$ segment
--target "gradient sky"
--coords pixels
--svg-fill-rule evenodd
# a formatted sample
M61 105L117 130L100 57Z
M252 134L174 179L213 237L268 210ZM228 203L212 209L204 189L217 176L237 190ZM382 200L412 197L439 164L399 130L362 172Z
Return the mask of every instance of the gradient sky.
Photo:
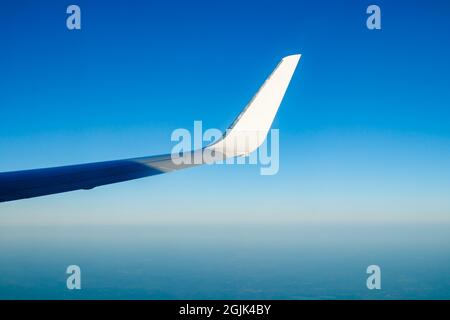
M302 58L274 123L280 130L280 172L274 176L260 176L257 166L208 166L99 188L9 203L0 204L0 225L30 224L134 224L162 222L175 223L290 223L294 221L436 223L450 220L450 18L450 3L444 1L376 1L382 11L382 31L369 31L365 25L368 1L75 1L82 9L82 31L68 31L65 25L67 1L11 1L2 3L0 13L0 171L5 171L143 156L168 152L175 144L169 140L175 128L193 128L193 120L202 120L205 127L225 129L238 114L282 57L301 52Z

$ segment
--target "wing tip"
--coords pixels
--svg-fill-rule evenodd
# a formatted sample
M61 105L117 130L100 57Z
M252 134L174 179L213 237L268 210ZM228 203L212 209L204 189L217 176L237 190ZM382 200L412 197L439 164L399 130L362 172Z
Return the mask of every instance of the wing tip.
M286 56L281 60L285 61L288 60L292 60L294 63L294 61L298 62L300 60L301 56L301 54L294 54Z

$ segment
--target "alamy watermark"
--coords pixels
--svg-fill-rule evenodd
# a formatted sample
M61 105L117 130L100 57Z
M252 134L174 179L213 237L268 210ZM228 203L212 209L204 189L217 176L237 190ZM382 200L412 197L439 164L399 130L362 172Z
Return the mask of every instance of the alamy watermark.
M266 137L266 132L255 131L235 132L229 129L224 136L219 129L211 128L203 131L202 121L194 121L193 132L185 128L179 128L173 131L171 135L171 141L176 142L172 150L172 162L176 165L220 164L225 164L229 165L238 164L260 165L260 175L274 175L278 173L279 169L279 129L273 129L269 130Z
M377 265L371 265L367 267L366 272L366 273L371 275L367 278L366 285L369 290L373 290L375 289L380 290L381 288L381 268Z
M77 5L69 5L66 10L66 14L71 14L67 17L66 22L66 27L70 30L80 30L81 28L81 10L79 6Z
M371 5L367 7L366 13L371 15L367 18L366 23L366 25L369 30L380 30L381 28L381 10L379 6L377 5Z
M67 289L72 290L80 290L81 288L81 270L79 266L75 265L69 265L66 270L66 274L70 274L66 281L66 283Z

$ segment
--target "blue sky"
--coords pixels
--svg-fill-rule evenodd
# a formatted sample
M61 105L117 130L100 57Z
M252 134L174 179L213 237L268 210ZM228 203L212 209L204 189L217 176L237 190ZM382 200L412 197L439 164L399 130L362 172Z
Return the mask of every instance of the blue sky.
M448 221L450 209L450 80L448 3L439 1L431 6L424 1L378 1L382 11L382 30L370 31L365 26L367 1L286 1L215 1L163 2L125 1L78 1L82 14L82 30L69 32L65 25L67 3L59 1L16 1L3 4L0 16L0 34L2 38L0 90L1 123L0 130L0 171L52 166L166 153L174 146L169 134L176 128L193 128L193 120L202 120L205 127L225 129L242 109L277 63L285 55L301 52L302 58L274 124L280 131L280 172L275 176L261 177L256 166L210 166L96 189L4 204L0 208L0 224L136 223L157 221L208 222L264 221L268 222L315 221Z
M299 299L310 298L449 298L450 161L450 5L449 1L376 1L382 12L382 30L370 31L366 27L368 1L76 1L82 12L82 30L66 30L66 8L72 1L5 1L0 7L0 172L168 153L172 149L171 132L178 128L192 129L194 120L202 120L204 128L227 128L283 56L301 52L302 58L273 125L280 130L280 171L274 176L261 176L257 165L205 166L99 188L0 204L0 298L192 298ZM66 268L70 264L81 265L84 289L79 292L65 290ZM382 266L383 288L380 292L366 290L366 269L371 263Z

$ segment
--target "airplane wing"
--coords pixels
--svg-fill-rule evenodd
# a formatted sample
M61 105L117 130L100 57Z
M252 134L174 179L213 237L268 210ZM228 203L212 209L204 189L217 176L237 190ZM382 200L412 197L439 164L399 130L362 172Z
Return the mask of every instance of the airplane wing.
M222 159L239 156L246 156L259 147L264 141L271 126L301 55L297 54L283 58L255 95L226 132L221 139L200 150L195 150L182 154L172 154L75 165L0 173L0 202L17 200L83 189L87 190L100 186L164 173L207 163L204 159L200 162L185 160L190 160L206 151L214 155L214 159ZM177 161L181 156L183 161Z

